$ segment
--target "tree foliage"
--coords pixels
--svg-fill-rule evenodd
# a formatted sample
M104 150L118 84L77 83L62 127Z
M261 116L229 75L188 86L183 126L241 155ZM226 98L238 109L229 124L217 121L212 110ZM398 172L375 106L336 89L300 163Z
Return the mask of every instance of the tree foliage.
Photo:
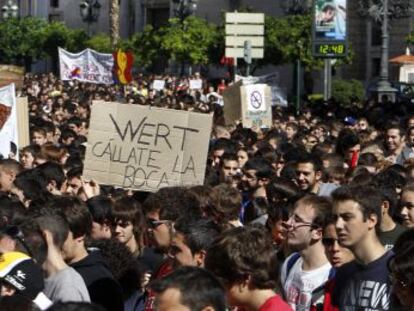
M110 36L107 34L101 33L92 37L88 40L86 41L86 45L87 47L102 53L111 53L115 50L112 46Z
M347 107L360 102L363 100L364 94L364 87L362 82L354 79L349 80L335 79L332 83L332 97L341 105Z
M3 20L0 24L0 63L24 65L29 63L33 60L42 58L45 54L43 49L45 40L44 31L47 26L47 22L42 19L31 17L18 18L10 18Z
M173 60L181 62L187 61L193 64L207 64L209 61L208 53L210 45L214 43L217 37L215 31L216 27L208 23L203 19L192 16L189 16L181 23L179 19L170 19L168 27L161 28L162 34L161 47Z

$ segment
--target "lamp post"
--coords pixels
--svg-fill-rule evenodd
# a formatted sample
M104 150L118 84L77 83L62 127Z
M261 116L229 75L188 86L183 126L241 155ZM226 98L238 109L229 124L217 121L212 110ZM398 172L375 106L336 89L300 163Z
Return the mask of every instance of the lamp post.
M300 108L301 93L302 67L300 56L303 48L303 44L300 40L297 45L298 53L298 57L294 64L294 73L293 75L294 79L293 83L295 86L295 101L296 113L299 114ZM312 1L308 0L281 0L281 6L284 11L286 15L296 15L307 14L312 6Z
M183 31L186 31L185 27L184 20L189 16L193 15L195 12L197 8L197 4L198 0L172 0L173 6L173 10L174 16L179 18ZM181 75L183 75L185 71L185 63L186 62L182 61L181 66ZM189 70L190 76L191 74L191 67L190 65Z
M83 21L87 23L88 27L87 30L89 37L90 35L90 25L95 22L99 19L100 10L102 6L99 2L98 0L82 0L79 5L80 9L80 14Z
M359 6L359 10L362 15L366 15L381 23L382 40L381 49L381 60L380 77L376 89L378 102L382 102L385 99L391 102L395 102L397 90L392 87L389 81L389 71L388 67L389 51L389 18L395 18L408 17L411 11L411 7L410 0L358 0Z
M197 4L198 0L172 0L173 4L173 8L174 16L178 17L183 24L184 19L191 15L194 14L197 8Z
M15 2L14 0L7 0L6 4L5 5L1 7L2 18L5 19L12 17L13 18L17 18L19 14L19 8Z

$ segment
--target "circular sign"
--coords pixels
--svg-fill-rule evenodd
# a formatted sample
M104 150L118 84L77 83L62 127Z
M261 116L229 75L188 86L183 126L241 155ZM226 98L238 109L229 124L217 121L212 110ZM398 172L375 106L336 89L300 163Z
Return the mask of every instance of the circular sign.
M258 91L253 91L251 94L250 98L251 106L255 109L259 109L261 107L262 103L262 96L260 92Z

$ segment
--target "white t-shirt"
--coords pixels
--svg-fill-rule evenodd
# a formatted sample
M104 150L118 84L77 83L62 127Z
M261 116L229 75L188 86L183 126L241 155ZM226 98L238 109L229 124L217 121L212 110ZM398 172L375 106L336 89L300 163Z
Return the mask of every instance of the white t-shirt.
M292 253L285 261L282 267L281 279L286 299L288 303L294 311L309 311L312 304L323 303L323 295L316 298L315 302L312 299L312 292L326 283L328 279L331 267L329 262L322 266L312 271L302 271L303 261L301 257L298 258L289 271L288 275L286 275L287 264L292 256L298 255Z

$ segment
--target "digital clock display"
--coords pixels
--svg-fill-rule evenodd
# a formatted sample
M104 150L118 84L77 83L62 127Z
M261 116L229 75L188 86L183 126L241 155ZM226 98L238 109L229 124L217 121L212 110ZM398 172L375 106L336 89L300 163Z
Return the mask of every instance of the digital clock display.
M317 57L336 58L345 57L347 52L346 45L345 43L330 43L326 42L328 43L316 43L314 44L313 55Z

